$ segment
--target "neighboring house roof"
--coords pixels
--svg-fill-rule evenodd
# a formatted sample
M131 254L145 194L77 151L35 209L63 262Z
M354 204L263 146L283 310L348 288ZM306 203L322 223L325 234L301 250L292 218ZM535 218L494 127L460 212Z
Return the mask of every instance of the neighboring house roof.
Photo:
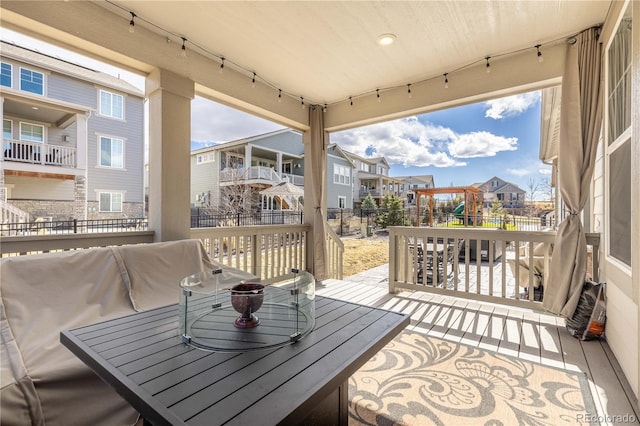
M192 151L192 153L198 153L205 152L211 150L221 150L244 145L250 143L259 141L268 137L274 136L279 134L288 133L300 133L288 128L282 129L266 133L249 137L216 144L209 147L201 148L197 150Z
M353 160L357 160L371 164L375 164L384 163L387 167L391 167L387 161L384 157L375 157L369 158L358 155L345 150L343 150L345 154L352 158Z
M508 193L520 192L525 193L525 191L520 188L515 184L504 180L496 176L483 183L475 183L471 186L479 187L483 192L496 193ZM497 187L492 187L491 183L496 180L500 183Z
M83 80L140 97L144 97L144 93L131 84L123 80L105 73L83 66L40 52L2 40L0 56L22 62Z
M413 175L409 176L395 176L395 178L403 180L409 184L425 184L435 186L433 175Z
M334 143L335 144L331 144L326 148L331 149L331 148L336 151L354 168L356 167L355 164L350 156L338 145Z

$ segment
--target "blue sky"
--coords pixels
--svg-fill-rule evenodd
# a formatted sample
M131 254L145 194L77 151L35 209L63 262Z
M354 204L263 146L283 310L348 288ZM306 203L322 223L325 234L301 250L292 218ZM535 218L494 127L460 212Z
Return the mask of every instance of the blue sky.
M532 92L407 118L342 132L331 135L331 140L347 150L363 156L384 156L391 165L391 175L396 176L430 174L434 176L436 186L458 186L487 181L495 175L527 190L530 178L539 183L550 178L551 167L541 163L538 157L540 138L540 92Z
M551 167L541 163L538 157L540 138L540 92L532 92L388 122L332 134L330 139L348 151L364 156L384 156L391 165L391 176L432 174L437 186L464 185L486 181L496 175L527 190L530 178L539 183L550 178ZM192 104L192 147L196 148L265 133L282 128L282 126L210 101L196 97ZM2 39L121 77L144 91L144 78L0 27L0 35Z

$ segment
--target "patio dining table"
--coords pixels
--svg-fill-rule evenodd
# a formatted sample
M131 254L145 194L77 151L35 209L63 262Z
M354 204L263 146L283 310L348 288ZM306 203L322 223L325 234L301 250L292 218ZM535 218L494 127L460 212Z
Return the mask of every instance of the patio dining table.
M185 344L179 335L178 304L137 313L97 324L61 332L60 341L139 411L146 424L161 425L216 425L335 424L346 425L348 421L348 379L354 373L408 325L409 317L402 314L324 297L315 296L315 328L297 342L275 348L241 352L206 351Z

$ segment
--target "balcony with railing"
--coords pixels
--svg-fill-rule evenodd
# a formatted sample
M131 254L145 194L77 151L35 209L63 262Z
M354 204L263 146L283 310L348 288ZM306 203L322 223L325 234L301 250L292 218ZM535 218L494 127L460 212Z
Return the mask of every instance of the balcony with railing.
M77 149L74 147L62 146L36 142L8 139L3 139L3 159L7 161L41 165L46 166L55 166L71 168L77 167Z

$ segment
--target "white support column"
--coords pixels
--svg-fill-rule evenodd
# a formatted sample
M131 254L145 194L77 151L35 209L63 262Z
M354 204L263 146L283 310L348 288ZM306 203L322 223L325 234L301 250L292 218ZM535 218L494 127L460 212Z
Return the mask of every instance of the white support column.
M85 221L88 217L88 162L88 145L89 141L88 134L88 114L80 113L76 115L76 168L83 171L83 175L76 175L74 182L74 218Z
M2 156L0 156L0 201L6 201L7 197L6 188L4 182L4 142L3 140L2 152ZM0 116L4 119L3 105L4 103L4 97L0 96Z
M277 155L277 162L276 171L278 175L282 177L282 160L283 156L282 152L278 152Z
M191 102L194 96L194 82L166 70L155 69L146 80L146 95L149 100L149 226L155 233L155 241L167 241L190 238L190 136Z
M247 171L248 174L249 169L250 171L252 160L252 145L248 143L245 147L245 168ZM247 179L251 176L247 175Z

